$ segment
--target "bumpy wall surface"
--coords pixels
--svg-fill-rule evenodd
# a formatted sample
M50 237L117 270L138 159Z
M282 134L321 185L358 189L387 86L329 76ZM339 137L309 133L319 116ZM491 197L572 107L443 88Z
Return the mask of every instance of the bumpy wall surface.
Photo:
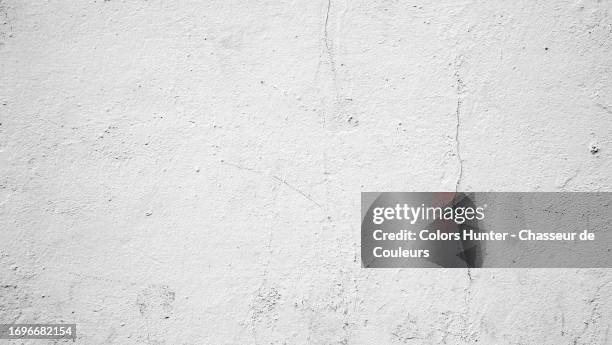
M156 345L259 344L612 344L612 269L364 269L360 268L360 191L612 191L612 3L608 1L165 1L37 1L0 0L0 322L76 322L79 344L152 344Z

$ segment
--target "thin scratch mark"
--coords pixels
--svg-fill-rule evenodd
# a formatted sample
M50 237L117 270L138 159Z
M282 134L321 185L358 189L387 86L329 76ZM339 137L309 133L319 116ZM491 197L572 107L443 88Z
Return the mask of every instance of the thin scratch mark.
M220 162L221 164L230 166L243 170L254 172L259 172L255 170L255 169L239 165L239 164L232 163L222 160Z
M70 271L72 272L67 272L67 274L77 277L81 279L79 282L80 284L84 278L89 280L107 283L130 286L142 287L145 286L141 283L134 282L107 278L100 276L85 274L78 272L74 272Z
M283 179L279 178L278 176L272 175L273 178L282 183L288 187L301 195L322 209L323 208L321 204L314 200L310 195L295 187L290 184Z
M578 176L579 172L579 170L576 170L572 175L565 180L559 188L562 190L564 190L572 180Z
M221 164L234 167L240 170L249 171L261 175L268 176L285 185L294 191L298 193L313 203L320 208L323 209L323 206L315 200L307 193L294 186L290 184L285 180L275 175L268 174L264 172L248 167L243 166L238 164L232 163L222 160L221 159Z

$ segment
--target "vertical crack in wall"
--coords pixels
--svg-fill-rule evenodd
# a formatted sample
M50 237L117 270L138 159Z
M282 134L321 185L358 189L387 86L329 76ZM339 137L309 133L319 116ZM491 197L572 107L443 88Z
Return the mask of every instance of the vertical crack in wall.
M335 59L333 53L334 49L332 40L329 36L330 13L331 11L331 0L327 0L327 3L325 11L325 18L323 26L323 35L322 39L324 44L325 45L321 48L325 51L319 54L319 68L325 62L329 63L332 80L334 88L337 94L337 75ZM324 61L323 56L325 54L327 61ZM336 94L336 100L338 97ZM319 71L318 67L317 74Z
M458 174L455 187L455 191L458 192L460 185L463 173L463 162L461 157L460 144L460 120L461 122L460 113L462 101L459 94L457 98L456 116L456 120L455 143L455 150L458 163Z
M463 91L463 84L458 75L458 71L456 72L457 80L457 103L455 115L456 115L455 140L455 152L457 159L458 169L457 178L455 186L455 192L459 192L461 182L463 173L463 161L461 157L460 128L461 130L461 107L462 103L461 94ZM470 266L467 269L467 285L464 291L465 295L464 298L466 306L466 321L470 311L470 304L473 280Z
M465 89L465 85L461 77L460 68L463 62L463 56L459 56L455 59L454 68L454 76L456 80L456 97L457 97L455 113L455 135L454 139L455 145L455 153L457 161L457 177L455 185L455 192L460 192L463 175L463 160L461 154L461 114L463 102L463 96ZM467 277L467 284L464 290L464 296L465 310L464 317L465 323L462 337L467 341L470 337L469 330L470 321L469 320L472 295L472 290L474 281L470 267L468 267L466 271Z
M323 21L321 51L319 55L319 65L317 69L317 77L323 65L327 65L325 68L329 74L322 80L317 82L323 83L323 88L319 88L322 92L321 96L324 125L325 129L334 128L334 121L338 120L341 114L342 105L341 88L339 84L337 63L335 54L337 49L335 40L333 38L335 32L330 32L330 26L333 22L332 17L336 15L332 11L332 4L331 0L326 0L324 12L325 16Z
M457 101L455 113L456 120L455 135L455 153L457 158L458 168L457 178L455 187L455 191L458 192L460 187L461 182L463 175L463 161L461 155L460 133L461 125L461 110L463 102L462 96L465 88L465 86L459 72L459 68L461 63L456 61L455 64L455 69L456 87Z
M334 114L336 111L336 100L338 99L337 76L335 62L333 54L333 43L329 36L329 29L331 6L331 0L327 0L325 11L325 17L323 27L323 45L319 57L319 64L317 70L317 77L323 64L328 62L331 75L331 82L334 94L334 103L330 108L326 100L326 96L330 91L328 87L324 87L326 83L323 82L323 89L319 84L319 90L323 93L321 96L321 106L319 112L322 122L323 130L327 129L329 124L327 120L329 109L333 109ZM329 173L327 152L324 149L323 154L323 168L325 192L325 197L323 210L327 213L329 208L329 182L328 173ZM317 80L317 83L322 83L321 81Z
M331 50L329 44L328 29L329 17L331 6L331 0L328 0L327 3L326 14L324 26L324 37L326 49L328 54L330 54Z

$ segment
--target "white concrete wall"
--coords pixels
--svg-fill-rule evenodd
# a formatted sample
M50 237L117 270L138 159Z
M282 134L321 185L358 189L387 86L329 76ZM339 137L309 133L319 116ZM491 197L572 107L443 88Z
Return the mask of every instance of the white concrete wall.
M361 269L359 259L360 191L572 191L612 191L612 2L608 1L282 1L39 1L1 0L0 5L0 322L77 322L80 344L153 344L158 345L255 344L612 344L612 271L605 269L459 270Z

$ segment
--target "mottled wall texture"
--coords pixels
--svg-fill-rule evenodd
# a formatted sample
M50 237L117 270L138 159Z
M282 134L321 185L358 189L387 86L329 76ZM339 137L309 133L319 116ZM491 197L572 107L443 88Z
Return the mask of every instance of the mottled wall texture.
M612 269L362 269L360 261L360 191L612 191L612 1L324 0L320 1L0 0L0 322L76 322L79 344L223 345L232 344L612 344ZM9 344L42 344L39 339Z

